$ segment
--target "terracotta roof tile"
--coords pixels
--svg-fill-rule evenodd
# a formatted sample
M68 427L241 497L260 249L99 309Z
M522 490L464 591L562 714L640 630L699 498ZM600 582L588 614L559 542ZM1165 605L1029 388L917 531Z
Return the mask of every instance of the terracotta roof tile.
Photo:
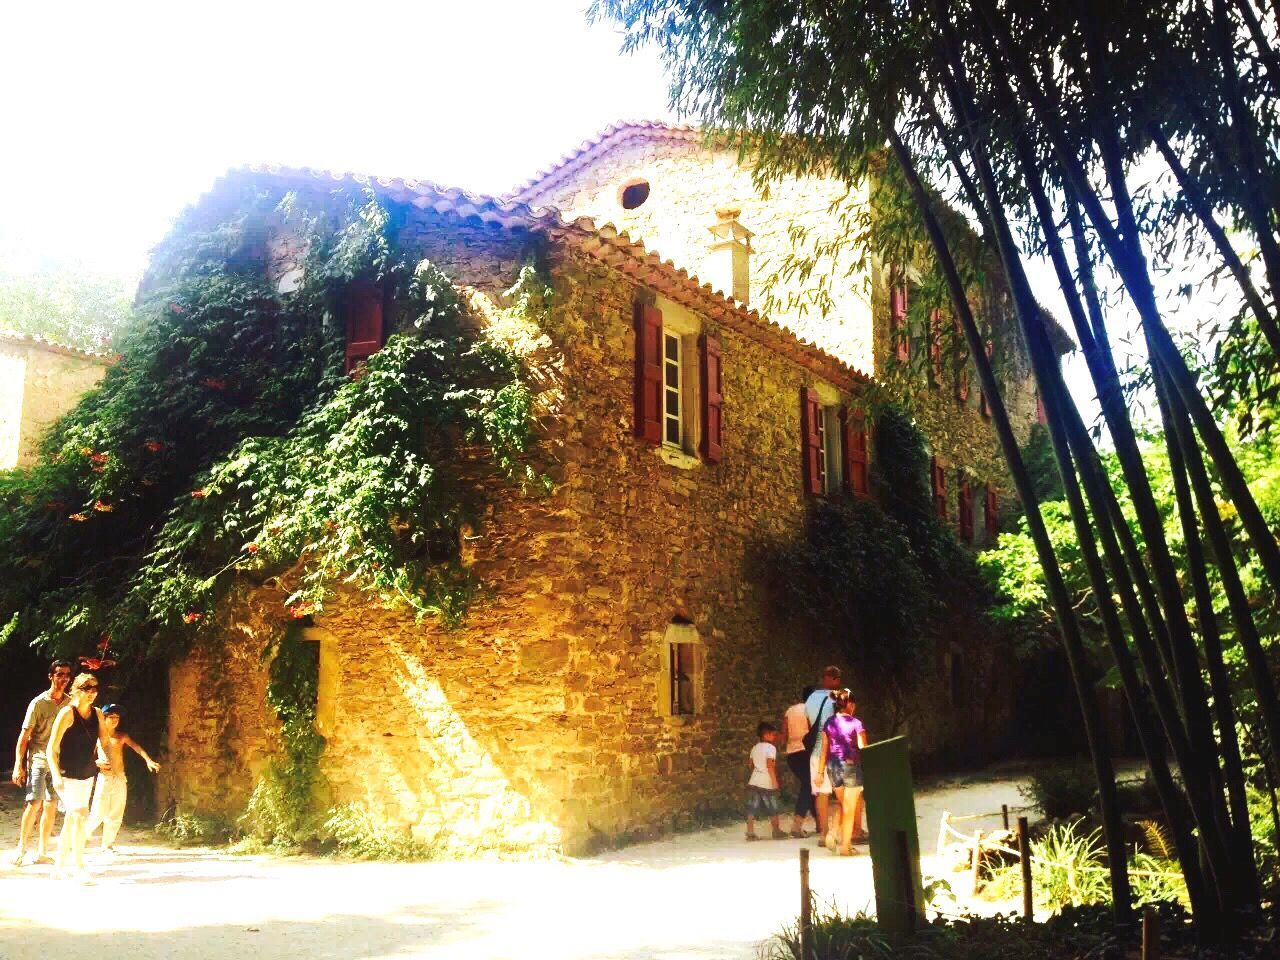
M628 140L640 138L699 141L705 137L704 131L696 126L681 124L671 124L659 121L621 121L610 125L569 152L502 197L506 201L529 202L532 196L542 192L592 161L602 153Z
M110 352L89 350L59 343L37 335L4 329L0 329L0 342L29 346L52 353L76 357L106 364L114 363L118 359L118 355Z
M421 180L376 177L299 168L252 166L244 171L253 176L268 176L291 187L316 188L344 186L369 188L395 201L443 214L475 219L507 228L528 229L564 242L671 299L789 357L845 389L869 379L867 375L831 355L694 276L611 224L598 225L586 216L569 222L555 207L536 208L517 202L471 193Z

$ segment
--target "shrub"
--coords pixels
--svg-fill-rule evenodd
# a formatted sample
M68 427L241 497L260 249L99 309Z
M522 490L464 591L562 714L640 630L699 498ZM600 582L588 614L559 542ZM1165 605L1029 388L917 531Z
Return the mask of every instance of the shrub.
M1106 909L1086 908L1056 917L1043 924L1025 924L1012 917L965 917L937 920L924 924L914 937L899 941L885 937L873 919L861 914L848 918L829 908L813 912L812 949L806 960L987 960L1072 960L1076 957L1102 955L1110 922ZM798 926L791 926L761 947L761 960L801 960Z
M1019 788L1019 792L1036 806L1047 818L1056 820L1087 812L1092 804L1097 785L1093 770L1087 765L1078 763L1070 766L1045 768L1033 774L1029 786Z
M418 861L432 859L436 852L431 845L415 839L408 832L394 830L384 821L374 816L363 806L356 804L346 804L330 810L323 826L323 836L334 844L336 852L356 859L392 861Z
M210 815L176 812L159 822L153 827L156 834L172 844L179 846L209 846L226 844L235 834L235 826L228 818L217 815Z
M1031 843L1033 887L1037 901L1057 908L1104 902L1110 898L1109 877L1103 866L1103 851L1098 830L1085 835L1079 823L1067 823L1053 828L1042 838Z

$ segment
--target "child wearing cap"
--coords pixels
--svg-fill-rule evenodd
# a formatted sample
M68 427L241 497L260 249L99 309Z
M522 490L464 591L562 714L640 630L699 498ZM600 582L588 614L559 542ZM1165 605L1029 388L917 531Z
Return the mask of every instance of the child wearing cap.
M136 752L145 762L150 772L156 773L160 766L126 733L119 733L121 716L119 705L110 704L102 708L104 727L100 741L97 764L99 769L86 834L86 840L101 824L102 828L101 850L108 854L115 854L114 842L122 822L127 796L127 779L125 773L123 748L127 746Z

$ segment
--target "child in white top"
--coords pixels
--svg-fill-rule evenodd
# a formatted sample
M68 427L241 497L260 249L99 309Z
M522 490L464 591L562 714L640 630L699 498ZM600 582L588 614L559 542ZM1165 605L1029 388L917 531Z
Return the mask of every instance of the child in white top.
M772 838L777 839L784 838L788 835L781 829L779 821L779 800L780 790L776 768L777 751L775 744L778 734L777 725L764 720L758 726L758 741L750 751L749 766L751 772L747 788L746 817L746 840L751 841L762 839L755 832L755 820L757 816L769 816L772 827Z

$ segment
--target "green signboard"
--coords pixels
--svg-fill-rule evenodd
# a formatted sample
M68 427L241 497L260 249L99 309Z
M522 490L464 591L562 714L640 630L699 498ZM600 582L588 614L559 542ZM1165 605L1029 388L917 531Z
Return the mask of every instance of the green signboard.
M917 825L907 739L901 736L870 745L861 752L867 824L869 831L878 924L888 933L909 934L925 917L920 867Z

